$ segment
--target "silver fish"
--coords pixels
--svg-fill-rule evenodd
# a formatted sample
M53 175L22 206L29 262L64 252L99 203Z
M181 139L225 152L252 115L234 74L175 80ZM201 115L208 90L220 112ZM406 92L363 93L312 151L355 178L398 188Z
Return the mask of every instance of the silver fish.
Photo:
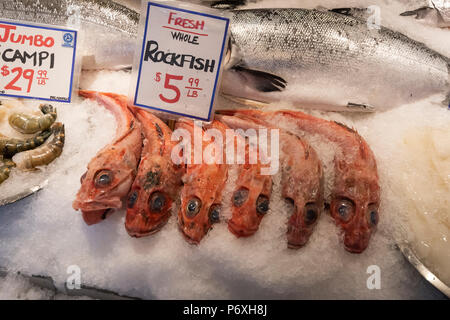
M118 69L132 65L139 18L139 13L112 1L102 0L41 0L37 1L25 0L1 0L0 5L0 19L12 19L30 22L51 24L79 28L82 32L82 42L79 47L83 58L83 69Z
M319 109L345 111L372 111L385 109L424 98L435 93L447 93L446 104L450 100L449 59L430 49L424 45L387 28L369 29L365 20L330 11L299 9L254 9L250 10L235 10L230 28L232 40L229 47L226 67L223 73L222 91L225 95L263 102L285 101L297 105ZM38 2L26 0L1 0L0 5L0 17L27 21L79 26L85 33L81 53L83 57L83 69L119 69L132 66L140 13L112 1L100 0L42 0Z
M420 43L388 28L370 29L364 20L330 11L299 9L256 9L233 11L233 19L230 26L232 42L226 70L223 74L222 91L226 95L264 102L284 101L304 107L342 111L370 111L386 109L421 99L437 93L446 94L450 92L449 76L450 60Z

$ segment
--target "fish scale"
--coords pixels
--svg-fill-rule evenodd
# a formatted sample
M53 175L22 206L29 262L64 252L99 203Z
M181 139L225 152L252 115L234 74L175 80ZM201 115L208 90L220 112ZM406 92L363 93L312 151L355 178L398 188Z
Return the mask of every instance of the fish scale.
M6 19L71 27L82 31L80 35L77 55L83 57L82 66L84 70L97 69L118 69L130 67L133 63L134 51L139 19L139 13L113 1L101 0L63 0L59 1L47 0L34 1L22 0L1 0L0 5L0 19Z
M385 109L427 97L433 94L449 92L449 59L400 33L382 27L378 30L369 28L366 21L334 12L302 9L256 9L233 11L233 21L230 27L233 42L231 57L224 75L223 92L228 95L264 102L287 101L305 107L311 106L329 110L351 110L350 106L373 110ZM284 82L282 86L269 86L273 76L281 77Z
M409 38L400 33L386 28L370 29L363 17L358 18L341 13L323 10L291 9L256 9L232 11L230 30L232 41L223 74L221 92L227 96L268 103L275 102L306 108L341 111L372 111L383 110L409 103L440 93L446 106L450 100L450 60L421 43ZM0 4L0 17L27 21L66 25L79 22L84 37L79 56L83 57L83 69L120 69L132 66L140 14L113 1L99 0L64 0L56 2L49 0L34 1L20 0L2 0Z
M137 26L139 19L138 13L112 1L100 0L62 0L58 1L50 0L31 1L23 0L3 0L0 4L0 12L2 18L36 22L51 24L66 24L71 16L79 16L82 22L88 22L116 29L134 36L137 34Z

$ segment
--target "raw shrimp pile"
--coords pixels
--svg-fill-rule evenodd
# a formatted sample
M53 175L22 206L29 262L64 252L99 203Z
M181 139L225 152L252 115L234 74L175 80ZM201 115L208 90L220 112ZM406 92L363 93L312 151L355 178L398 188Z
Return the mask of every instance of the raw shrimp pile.
M35 168L49 164L60 155L64 146L64 125L60 122L55 122L58 113L53 106L48 104L38 104L34 102L24 102L5 99L0 104L0 153L0 202L20 198L20 194L41 186L45 185L45 174Z

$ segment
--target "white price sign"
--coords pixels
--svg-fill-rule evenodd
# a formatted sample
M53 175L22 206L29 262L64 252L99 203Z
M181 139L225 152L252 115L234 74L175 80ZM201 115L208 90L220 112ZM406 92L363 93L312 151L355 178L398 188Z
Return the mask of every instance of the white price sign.
M77 40L77 31L52 26L21 23L0 20L0 96L16 97L61 102L71 102L72 94L72 86L74 78L75 59Z
M181 4L171 1L157 3L153 2L144 2L141 25L146 25L141 32L142 38L139 48L139 53L134 69L137 73L129 95L136 106L207 121L211 120L215 97L219 84L219 78L226 45L229 20L218 11L218 15L212 14L210 9L204 7Z

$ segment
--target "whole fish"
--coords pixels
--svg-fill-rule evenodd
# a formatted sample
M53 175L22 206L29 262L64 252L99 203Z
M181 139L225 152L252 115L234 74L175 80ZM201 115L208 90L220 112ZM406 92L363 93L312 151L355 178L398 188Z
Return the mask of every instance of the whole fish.
M80 91L79 94L84 97L95 100L101 105L112 112L116 119L118 124L116 136L111 144L107 145L101 150L97 154L89 163L87 167L87 172L80 178L81 186L73 203L73 209L82 211L83 218L87 225L91 225L102 221L115 209L122 208L122 199L126 197L134 180L141 153L142 146L141 129L140 125L128 108L127 103L127 97L110 93L102 93L91 91Z
M222 92L227 95L263 102L285 101L297 105L304 103L305 107L329 110L348 111L370 111L386 109L421 99L441 92L447 106L450 98L450 84L449 80L450 60L422 44L394 31L381 26L379 30L369 28L366 21L334 12L302 9L255 9L233 11L233 20L230 26L232 42L231 50L228 56L227 71L223 73Z
M334 180L331 192L330 207L330 212L337 225L341 227L344 232L344 245L346 250L353 253L361 253L367 248L371 236L379 221L380 189L376 160L370 148L362 137L354 130L349 128L342 124L314 117L298 111L286 110L271 112L263 112L256 110L235 110L235 114L253 117L264 120L275 126L281 123L286 124L286 129L307 139L308 134L317 134L336 145L338 149L334 156Z
M252 9L232 11L230 28L231 38L223 78L221 92L227 96L268 103L279 101L291 102L296 105L303 103L311 108L341 111L373 111L387 109L424 98L441 92L446 106L450 102L449 58L443 56L423 44L382 26L378 29L370 28L364 19L326 10L295 9ZM132 66L139 20L139 13L108 0L64 0L60 1L44 0L37 2L22 0L3 0L0 4L0 17L28 21L80 26L85 35L80 54L83 58L83 69L123 68Z
M308 241L313 232L324 206L323 199L323 172L321 162L316 152L307 142L296 135L285 133L280 141L284 154L282 169L282 197L292 205L292 213L289 218L288 223L287 238L288 248L295 249L303 247Z
M178 215L178 225L184 236L187 241L192 244L198 244L208 232L212 228L212 224L220 221L220 214L222 198L222 192L228 177L228 165L224 163L223 157L221 163L217 157L223 156L223 144L207 136L203 128L199 126L197 122L182 119L176 123L176 129L183 129L191 138L190 142L191 148L187 147L183 152L187 152L187 149L192 150L191 154L182 154L186 158L191 157L190 164L186 162L186 172L182 179L184 184L181 191L181 206ZM196 130L203 141L202 146L197 146L198 151L204 154L204 151L213 148L216 150L214 158L208 159L203 158L202 163L195 163L194 158L195 140ZM205 129L209 128L217 130L222 134L222 138L226 136L225 132L226 126L217 121L213 121L210 125L205 125Z
M146 236L160 230L168 220L170 215L170 211L182 184L181 177L184 172L184 166L174 164L171 158L171 154L174 144L171 140L172 130L162 121L154 115L141 109L135 108L135 114L142 127L142 131L145 138L140 162L137 174L128 196L125 226L128 233L132 236L139 237Z
M240 152L237 146L241 145L245 146L245 151L243 164L239 164L238 171L238 176L236 180L236 185L232 197L232 217L228 221L228 228L236 237L247 237L253 235L258 230L263 217L268 213L272 187L272 176L263 174L262 169L263 165L259 158L258 150L250 147L250 142L247 143L244 136L236 132L236 140L226 141L235 145L237 152ZM257 126L248 121L229 116L218 116L218 119L232 129L243 129L241 130L253 129ZM255 163L249 161L254 156Z
M21 0L1 0L0 5L0 19L10 19L71 27L79 29L83 34L83 38L78 47L79 51L77 55L83 56L83 69L118 69L131 66L133 62L134 51L139 19L139 14L135 11L109 0L41 0L37 1Z
M314 230L314 228L323 209L323 173L321 161L313 148L302 138L283 129L278 128L280 146L283 152L281 159L281 164L282 176L281 180L282 196L291 206L292 212L288 220L287 237L288 247L292 249L300 248L307 243ZM220 113L223 114L235 115L231 116L218 115L220 120L235 129L261 128L272 129L277 128L267 123L271 114L258 113L259 118L255 118L238 112L221 110ZM262 121L264 117L266 121Z

